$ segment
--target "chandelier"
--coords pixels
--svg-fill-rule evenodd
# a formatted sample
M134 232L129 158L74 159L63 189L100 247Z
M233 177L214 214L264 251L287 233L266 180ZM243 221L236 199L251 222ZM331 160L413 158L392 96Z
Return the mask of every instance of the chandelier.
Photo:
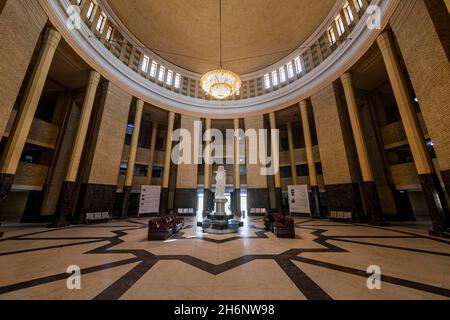
M220 24L220 68L215 70L210 71L203 75L200 81L201 86L204 91L208 94L217 99L222 100L230 97L238 92L241 86L241 81L238 75L231 71L225 70L222 66L222 0L219 0Z
M241 81L238 75L228 70L220 69L210 71L203 75L200 81L203 90L213 97L220 100L225 99L237 93L241 86Z

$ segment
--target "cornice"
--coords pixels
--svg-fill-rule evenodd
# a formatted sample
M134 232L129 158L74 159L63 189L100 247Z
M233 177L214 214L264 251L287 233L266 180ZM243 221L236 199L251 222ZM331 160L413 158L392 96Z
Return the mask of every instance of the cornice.
M381 30L368 30L365 22L368 16L364 15L349 37L352 39L343 44L318 66L298 80L276 91L252 98L233 101L217 101L197 99L167 90L144 78L126 66L104 47L96 38L92 37L91 31L83 23L80 30L69 30L66 26L67 15L65 10L71 3L67 0L39 0L53 25L58 30L69 45L94 69L104 77L132 95L150 104L178 113L220 119L240 118L258 114L268 113L282 109L310 97L337 79L364 55L373 44ZM400 0L374 0L373 4L380 6L382 14L382 29L384 29Z

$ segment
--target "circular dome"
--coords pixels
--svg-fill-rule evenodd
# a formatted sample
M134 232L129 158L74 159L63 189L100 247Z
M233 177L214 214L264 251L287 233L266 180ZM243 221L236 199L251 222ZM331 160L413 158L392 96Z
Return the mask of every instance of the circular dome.
M305 41L320 25L331 11L336 2L335 0L283 0L283 5L277 0L227 0L222 3L223 67L241 75L263 69L285 57ZM219 66L220 50L219 0L136 0L132 1L114 0L104 0L122 22L143 44L168 61L185 69L202 74Z

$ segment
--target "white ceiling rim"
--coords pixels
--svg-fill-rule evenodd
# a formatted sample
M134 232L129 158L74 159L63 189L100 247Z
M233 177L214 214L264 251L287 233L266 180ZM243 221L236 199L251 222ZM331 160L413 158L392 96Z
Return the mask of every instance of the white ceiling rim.
M262 114L282 109L310 97L337 79L364 55L367 50L371 47L381 30L369 30L365 23L365 15L350 35L352 40L343 44L323 62L306 75L283 88L257 97L234 101L210 101L190 97L165 89L141 76L125 65L110 52L94 37L90 37L91 32L83 22L81 30L69 30L66 25L67 17L66 9L70 4L69 0L39 0L55 28L60 32L66 41L83 60L104 77L132 95L148 103L177 113L194 115L218 119L240 118L256 114ZM382 16L382 27L385 28L400 0L376 0L372 2L381 8Z

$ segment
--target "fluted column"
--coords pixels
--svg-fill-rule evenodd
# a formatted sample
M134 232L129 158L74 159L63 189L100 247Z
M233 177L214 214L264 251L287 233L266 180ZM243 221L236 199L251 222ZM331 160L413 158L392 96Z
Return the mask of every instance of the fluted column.
M43 46L39 53L37 61L30 78L22 103L18 112L5 147L0 163L0 203L6 199L11 190L14 178L34 117L53 58L61 38L61 36L54 28L48 28L46 31Z
M292 178L293 185L297 185L297 169L296 165L295 156L294 145L293 140L292 123L288 122L286 126L287 126L287 134L288 138L289 154L290 162Z
M169 112L167 128L165 155L163 174L163 181L161 194L160 207L160 215L164 215L167 213L168 207L169 186L170 176L171 159L172 145L172 135L174 126L175 116L175 112Z
M437 234L448 231L450 224L450 217L445 197L438 178L433 166L432 161L426 146L424 136L422 131L413 106L412 99L409 95L407 87L394 47L393 41L389 32L384 32L377 38L377 42L383 57L402 121L414 160L415 165L417 170L433 225L433 232Z
M66 225L74 207L74 200L75 196L76 182L81 158L86 138L96 93L100 78L100 74L95 71L90 71L89 78L83 103L81 110L81 114L76 133L73 147L71 153L64 180L60 193L55 217L54 226L62 226Z
M239 127L239 119L234 119L233 124L234 122L234 128L235 134L233 139L234 149L234 164L233 168L234 174L234 191L232 197L232 207L237 214L240 214L241 209L240 202L240 198L241 192L240 188L241 184L240 175L240 138L238 133L240 128Z
M306 101L300 101L300 112L301 114L303 131L308 167L310 184L311 188L311 213L312 217L319 218L321 217L320 206L320 192L318 183L317 172L315 163L314 156L312 141L310 127L308 113L308 106Z
M134 121L134 126L132 134L132 138L130 146L128 163L123 191L123 203L121 217L123 219L128 218L128 211L129 201L131 193L133 182L135 165L141 124L144 103L141 99L137 99L136 104L136 111Z
M366 214L369 218L369 223L377 225L387 225L383 217L381 204L380 201L371 164L369 160L369 156L366 142L364 137L360 115L352 80L351 74L347 72L341 76L341 80L344 90L353 134L359 161L361 171L363 180L362 189L362 195L364 199L363 204L364 205Z
M154 161L156 145L157 140L158 124L157 122L153 122L152 127L152 132L150 148L150 153L148 166L147 183L149 185L151 185Z
M211 159L209 153L206 154L207 160L205 157L204 172L204 203L203 207L205 212L212 212L214 204L213 201L213 197L211 189L211 163ZM206 142L205 143L205 148L207 148L211 141L211 119L206 118L205 121L205 134L206 132L205 138Z
M278 212L282 213L282 197L281 182L281 178L279 164L279 142L276 135L271 134L271 150L272 160L275 172L274 179L275 183L275 187L276 205ZM270 126L271 130L277 130L276 123L276 116L273 112L269 114Z

